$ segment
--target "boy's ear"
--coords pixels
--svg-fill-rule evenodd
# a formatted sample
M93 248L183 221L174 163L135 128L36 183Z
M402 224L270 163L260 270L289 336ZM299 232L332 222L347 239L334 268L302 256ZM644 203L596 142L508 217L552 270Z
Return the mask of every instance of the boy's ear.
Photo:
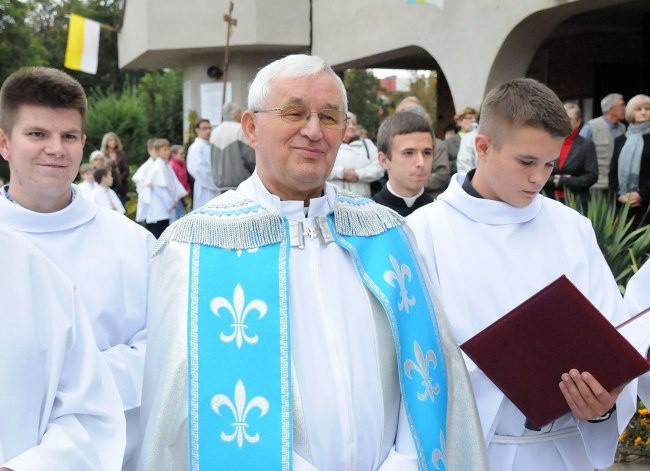
M478 158L486 158L489 149L491 144L488 137L482 134L477 134L475 141L475 147L477 154Z
M390 162L390 160L386 154L380 151L378 154L378 161L382 168L386 169L384 170L389 170Z
M9 161L10 160L9 155L9 139L4 129L0 128L0 153L3 159L7 161Z

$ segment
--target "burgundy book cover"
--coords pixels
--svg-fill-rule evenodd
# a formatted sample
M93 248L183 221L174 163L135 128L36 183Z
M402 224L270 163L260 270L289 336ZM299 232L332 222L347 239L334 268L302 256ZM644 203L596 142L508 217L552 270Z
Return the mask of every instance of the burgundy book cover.
M463 344L460 347L521 411L534 425L543 426L570 411L558 385L562 374L573 368L591 373L608 391L650 370L650 365L638 352L568 279L563 275Z

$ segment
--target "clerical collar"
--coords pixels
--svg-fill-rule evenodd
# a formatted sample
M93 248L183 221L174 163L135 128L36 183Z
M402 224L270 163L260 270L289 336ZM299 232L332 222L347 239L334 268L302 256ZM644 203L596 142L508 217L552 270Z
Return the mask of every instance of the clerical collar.
M472 169L467 173L462 185L462 189L468 194L473 197L478 198L483 198L473 186L471 182L475 173L476 169Z
M389 192L396 197L401 199L403 199L408 208L412 207L417 199L424 193L424 187L422 187L420 191L414 196L410 197L405 197L400 195L393 190L390 180L388 180L386 186Z
M268 210L281 215L291 220L310 218L327 215L334 208L336 197L336 192L333 185L326 184L324 191L322 196L310 199L310 204L307 209L304 205L304 201L282 200L276 195L269 192L255 171L251 177L240 184L237 190L246 196L255 201Z

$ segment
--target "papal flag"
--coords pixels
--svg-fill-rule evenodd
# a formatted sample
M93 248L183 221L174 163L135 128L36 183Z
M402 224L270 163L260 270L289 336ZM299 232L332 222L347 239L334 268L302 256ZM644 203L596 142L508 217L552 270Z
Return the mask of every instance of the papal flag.
M83 71L91 74L95 74L97 70L100 30L100 23L83 17L76 14L71 14L68 29L68 37L64 65L68 69Z
M405 0L407 4L431 4L437 7L441 10L445 9L444 8L444 0Z

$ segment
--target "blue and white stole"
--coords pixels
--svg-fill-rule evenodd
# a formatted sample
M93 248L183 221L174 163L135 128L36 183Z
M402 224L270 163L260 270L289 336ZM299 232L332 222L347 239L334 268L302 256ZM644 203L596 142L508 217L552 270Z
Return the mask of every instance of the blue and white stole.
M190 466L192 470L237 469L291 469L292 432L289 324L287 273L289 248L292 244L289 221L268 212L255 203L247 201L237 205L205 207L184 218L185 222L172 236L175 240L190 242L190 272L188 330L189 412ZM383 306L389 321L396 347L401 391L421 469L446 469L445 448L447 404L447 383L444 357L438 333L434 307L419 264L399 216L365 198L339 196L335 210L326 217L317 218L322 240L337 243L353 257L357 270L365 285Z

